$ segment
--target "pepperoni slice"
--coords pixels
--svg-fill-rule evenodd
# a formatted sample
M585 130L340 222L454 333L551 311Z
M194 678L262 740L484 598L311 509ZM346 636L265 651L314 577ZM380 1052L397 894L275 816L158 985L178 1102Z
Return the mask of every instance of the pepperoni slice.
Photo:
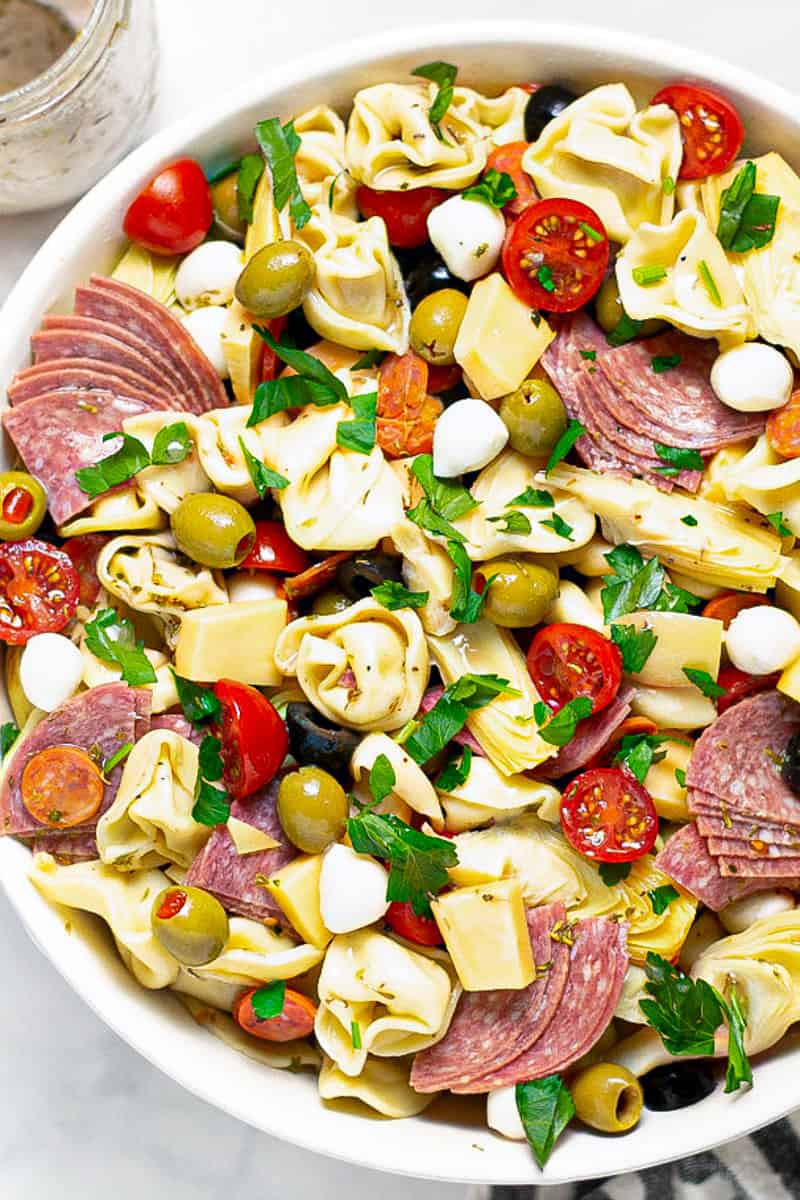
M73 746L52 746L33 755L24 768L21 780L21 796L23 804L34 819L52 828L64 829L84 824L97 814L103 801L105 784L100 769L85 751Z
M312 1033L316 1014L316 1007L310 999L301 993L288 988L285 991L283 1009L277 1016L265 1019L257 1016L253 1008L253 997L260 989L254 988L240 996L233 1007L233 1016L238 1025L247 1033L262 1040L276 1042L284 1042L306 1037Z
M424 360L411 350L402 356L388 355L381 365L379 379L377 410L377 442L389 459L432 452L434 427L443 407L440 401L428 394L428 367Z

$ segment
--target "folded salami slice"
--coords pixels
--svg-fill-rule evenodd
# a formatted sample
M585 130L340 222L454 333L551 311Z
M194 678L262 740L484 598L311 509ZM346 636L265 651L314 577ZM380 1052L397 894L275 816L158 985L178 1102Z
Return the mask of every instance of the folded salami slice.
M740 856L721 855L716 858L721 875L726 878L765 880L770 881L767 886L785 886L791 890L791 885L783 881L788 877L796 878L800 877L800 856L762 857L757 858Z
M37 753L48 748L62 745L80 747L100 766L128 743L135 743L149 728L150 693L145 689L133 689L123 682L113 682L78 694L44 718L30 733L15 744L12 758L0 787L0 835L10 834L47 839L54 836L60 842L65 836L74 837L95 831L100 816L113 804L124 768L121 762L108 774L101 808L92 820L66 830L50 827L32 817L23 803L21 792L21 778L28 761Z
M736 820L725 821L719 817L708 816L701 814L696 817L697 830L708 840L713 838L722 839L735 838L741 841L755 841L789 848L800 855L800 830L795 827Z
M151 729L164 729L184 737L199 747L205 735L204 730L195 728L181 713L174 713L170 712L151 717Z
M779 878L750 878L724 877L716 859L709 854L706 843L692 822L685 826L673 835L656 858L656 866L678 884L713 911L719 911L734 900L753 893L775 887L783 887L789 890L800 890L800 877L789 874Z
M615 732L630 713L634 689L623 684L615 699L603 710L579 722L575 734L569 743L560 749L557 755L535 770L536 778L556 779L583 768L603 750Z
M177 406L176 394L156 385L145 376L122 366L116 366L99 359L74 359L48 361L30 366L17 373L6 391L11 405L18 405L42 395L62 390L83 390L89 393L88 400L95 391L113 392L118 395L147 403L153 408L168 410Z
M722 856L727 857L751 859L783 860L794 858L800 860L800 847L783 846L775 843L768 843L755 838L744 839L733 837L718 837L712 836L705 839L709 853L716 857Z
M275 919L283 926L289 928L287 919L268 891L255 881L258 875L269 877L296 857L297 851L287 840L278 817L276 805L279 782L277 777L268 787L243 801L231 804L231 816L257 827L280 844L275 848L240 856L226 826L217 827L190 867L185 882L209 891L232 913L261 921Z
M100 360L112 367L132 371L150 381L155 388L167 389L179 399L176 407L190 409L181 399L187 392L189 385L185 376L176 372L169 360L155 351L135 335L111 323L77 315L48 315L43 320L41 329L31 337L34 366L64 360L80 359Z
M564 991L569 963L569 952L566 944L551 939L551 932L564 924L566 912L563 903L558 902L528 910L527 919L537 978L524 989L469 992L462 995L446 1035L441 1041L416 1055L411 1074L411 1085L418 1092L429 1093L466 1086L487 1073L501 1068L534 1043L554 1017Z
M91 832L72 836L68 831L63 833L51 832L35 837L32 841L32 853L47 852L63 863L72 863L96 860L99 856L95 834Z

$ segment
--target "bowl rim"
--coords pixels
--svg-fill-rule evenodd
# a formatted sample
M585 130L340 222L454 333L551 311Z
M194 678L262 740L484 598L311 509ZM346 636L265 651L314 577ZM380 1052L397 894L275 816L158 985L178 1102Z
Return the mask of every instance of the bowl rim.
M285 63L266 78L257 75L153 134L98 182L62 219L25 268L0 311L5 341L27 336L30 313L38 320L53 300L53 289L67 248L102 223L103 217L182 147L265 98L278 100L284 90L321 76L346 73L386 57L416 52L424 60L434 46L461 46L465 51L496 43L519 43L537 50L592 47L601 65L623 57L651 71L656 63L663 63L665 75L709 80L729 91L757 96L760 103L800 126L800 97L742 67L664 39L575 22L539 22L535 20L479 21L460 24L422 23L341 42ZM351 1145L324 1137L319 1126L328 1113L315 1095L322 1121L288 1127L277 1111L252 1114L214 1096L213 1077L207 1084L196 1070L182 1070L129 1029L112 1007L98 1002L83 979L70 967L70 953L48 942L54 926L27 911L26 904L34 889L13 879L23 847L0 838L0 883L27 932L71 987L112 1030L141 1055L196 1096L259 1129L292 1144L363 1167L424 1179L479 1184L555 1184L641 1169L695 1154L745 1135L791 1111L800 1096L791 1097L780 1087L763 1093L759 1106L741 1104L742 1111L728 1110L728 1123L708 1140L703 1121L670 1122L671 1136L650 1153L625 1152L626 1139L619 1142L618 1162L605 1156L598 1165L580 1151L594 1143L595 1134L566 1156L557 1150L544 1172L538 1174L532 1161L509 1148L520 1146L494 1138L483 1149L496 1151L467 1161L459 1171L438 1169L435 1162L410 1162L398 1152L386 1159L385 1139L367 1137ZM476 1138L475 1130L463 1130L467 1141Z

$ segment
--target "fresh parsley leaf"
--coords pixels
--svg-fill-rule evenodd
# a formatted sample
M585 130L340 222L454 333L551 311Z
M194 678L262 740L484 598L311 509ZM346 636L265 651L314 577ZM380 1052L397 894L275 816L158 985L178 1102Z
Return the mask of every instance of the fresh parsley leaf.
M723 247L736 253L742 253L767 245L773 239L780 200L779 196L755 193L756 177L756 166L750 160L738 173L729 187L722 192L720 199L720 212L717 236Z
M391 763L385 754L379 754L370 769L368 781L371 794L374 802L379 803L392 793L396 783L396 774Z
M389 579L371 589L371 595L384 607L391 611L406 608L421 609L428 601L430 592L414 592L409 590L397 581Z
M549 744L562 747L570 742L575 734L579 722L592 714L593 702L589 696L578 696L567 702L559 711L552 715L550 709L541 701L534 706L534 714L539 730L540 737Z
M632 319L625 312L613 330L607 334L606 340L609 345L616 348L628 343L636 338L640 333L643 325L643 321Z
M478 503L467 489L461 484L437 478L433 472L433 460L431 454L423 454L415 457L411 467L412 473L420 484L427 499L437 514L449 521L455 520L477 507Z
M381 364L383 360L386 356L386 352L378 349L372 349L365 352L351 368L351 371L371 369Z
M782 511L777 511L767 515L767 520L781 537L793 536L792 532L785 523Z
M283 126L277 118L270 118L256 124L255 136L270 168L272 179L274 204L279 213L289 202L291 215L297 229L302 229L311 217L311 211L302 196L295 166L295 155L301 141L294 128L293 122L289 121Z
M659 443L654 443L654 448L657 455L667 466L655 468L658 473L669 477L677 475L683 470L704 470L704 461L697 450L676 448Z
M128 618L118 616L115 610L108 608L100 611L95 618L85 624L86 645L95 656L103 661L120 667L123 680L132 687L156 682L156 673L145 653L142 641L137 641L133 625Z
M645 988L650 998L638 1001L649 1025L657 1031L666 1049L672 1054L698 1056L712 1055L714 1051L714 1034L724 1018L717 992L704 980L693 981L660 956L651 951L647 955L645 968L648 979Z
M654 610L661 611L688 612L691 608L703 603L701 598L670 582L667 582L663 591L654 605L652 606Z
M605 885L610 887L614 887L620 882L625 880L630 873L631 867L631 862L601 862L599 865L599 875Z
M580 350L580 356L584 359L592 362L596 360L597 354L596 350Z
M197 823L209 826L214 826L226 823L230 815L230 805L226 792L203 779L198 771L195 789L194 804L192 811L192 817Z
M690 514L687 514L681 518L681 523L682 523L690 527L695 527L698 525L698 521L696 517Z
M546 264L542 264L538 269L536 273L536 278L542 288L549 293L554 293L556 289L556 285L551 270Z
M642 609L688 612L689 607L699 602L698 598L667 581L665 571L655 555L645 562L638 548L622 543L605 556L615 574L604 577L605 586L600 592L606 624L627 613Z
M480 675L466 674L448 686L431 710L425 714L404 742L406 751L421 766L446 746L465 725L470 712L485 706L500 694L519 695L510 686L508 680L492 675Z
M679 897L679 893L676 888L669 884L664 884L648 892L653 911L657 915L663 914L669 906L671 902Z
M423 65L411 71L412 75L426 79L433 82L437 85L438 91L428 112L429 121L438 139L445 144L449 144L442 131L440 125L453 99L455 81L458 69L455 65L440 61L435 61Z
M549 473L556 465L566 457L576 442L586 431L585 427L578 421L570 419L567 428L556 443L551 453L546 466L545 474Z
M198 769L203 778L212 782L217 782L223 777L224 767L221 755L222 741L214 735L208 734L202 740L199 748Z
M351 1042L354 1050L359 1051L362 1049L361 1027L358 1021L352 1019L351 1024Z
M260 498L264 499L270 489L281 490L289 486L289 480L285 477L268 466L255 456L246 445L244 439L240 434L239 442L250 477Z
M506 507L553 507L555 503L553 496L546 490L538 489L528 486L525 490L516 497L508 502Z
M726 689L715 682L710 674L705 670L689 667L683 667L682 671L689 681L701 691L703 695L713 699L725 695Z
M281 1015L284 1009L286 985L285 980L272 980L264 985L254 992L251 998L251 1003L254 1014L260 1020L271 1020Z
M705 260L698 261L698 274L711 300L714 305L721 308L723 305L722 298L718 286L709 266Z
M248 427L254 426L278 412L288 408L303 407L312 404L321 407L348 401L347 391L343 383L317 358L284 343L278 343L266 327L254 325L254 329L281 361L296 370L298 375L270 380L260 384L256 390L252 410L247 422Z
M724 1007L728 1025L728 1064L726 1073L725 1094L734 1092L744 1083L752 1085L752 1070L744 1046L744 1035L747 1022L735 983L730 989L728 999Z
M666 738L656 734L642 734L629 734L623 737L614 758L614 762L624 766L640 783L644 783L647 774L653 764L662 761L665 756L665 751L658 750L659 746Z
M656 374L664 373L679 366L682 360L682 355L678 354L673 354L669 355L657 355L651 357L651 369Z
M407 510L407 518L428 532L445 538L455 543L462 543L466 541L464 535L445 519L438 514L427 499L421 499L414 509Z
M649 627L640 628L627 624L612 624L610 628L612 640L621 651L624 672L636 673L641 671L649 658L657 642L657 637Z
M444 792L451 792L456 788L461 786L467 781L471 768L473 753L470 746L463 746L460 755L449 760L435 781L436 788Z
M336 441L340 447L365 455L370 455L375 445L377 430L377 392L352 397L350 402L355 415L353 419L339 422L336 431Z
M122 432L112 432L104 435L102 441L106 441L122 438L122 443L112 454L92 465L78 469L75 473L75 478L81 491L93 499L114 487L129 480L139 471L150 465L150 456L144 445L136 438Z
M575 1114L575 1106L570 1092L559 1075L554 1074L544 1078L517 1084L515 1090L516 1105L529 1145L540 1168L544 1167L558 1138Z
M487 203L490 207L501 209L515 199L517 195L517 191L511 176L505 172L500 172L490 166L478 183L466 189L462 194L462 198Z
M116 752L103 762L102 767L102 775L109 776L110 772L126 758L133 748L133 742L127 742L120 747Z
M456 541L447 541L447 551L454 565L453 585L450 601L450 615L460 623L471 624L478 620L488 595L489 588L496 575L486 580L482 593L477 593L472 587L472 564L463 545Z
M206 178L209 185L215 184L238 170L240 164L238 159L232 161L228 161L219 167L206 173Z
M674 771L674 775L678 785L682 788L686 788L686 770L677 767Z
M19 736L20 730L14 721L4 722L0 727L0 762L4 759Z
M557 512L554 512L551 518L540 521L540 525L550 528L559 536L567 540L573 541L573 527L568 524Z
M637 285L644 287L649 287L657 284L667 277L667 271L665 267L658 265L642 265L632 269L632 278Z
M155 437L151 454L151 465L172 465L182 462L192 453L193 445L187 426L184 421L178 421L159 430Z
M213 690L209 689L180 676L173 669L172 673L175 681L178 698L184 715L193 725L198 725L210 719L215 720L221 716L221 704Z
M532 528L530 521L526 515L518 511L513 510L498 516L487 518L489 522L498 524L500 532L516 535L525 535L530 534Z
M264 170L264 159L258 154L247 154L241 160L239 166L236 190L239 219L244 222L253 223L253 207L255 192Z
M457 865L458 859L455 847L450 840L433 837L417 831L395 816L362 809L356 816L348 820L347 828L352 846L357 853L370 854L390 862L386 899L402 903L410 902L416 915L430 915L429 897L438 893L449 881L448 868Z

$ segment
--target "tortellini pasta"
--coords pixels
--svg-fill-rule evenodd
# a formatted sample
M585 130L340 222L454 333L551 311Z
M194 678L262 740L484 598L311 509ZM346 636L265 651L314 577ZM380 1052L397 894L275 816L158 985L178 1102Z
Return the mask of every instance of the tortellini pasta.
M229 937L221 955L206 966L192 968L195 975L201 979L235 982L240 989L275 980L292 979L317 966L324 956L323 951L304 943L300 943L260 922L243 917L231 917L229 923Z
M111 532L119 530L133 531L137 530L158 531L166 527L166 517L153 498L143 493L137 485L119 488L99 497L87 509L65 525L59 528L59 535L65 538L100 532Z
M100 858L105 863L124 870L137 870L160 866L169 861L187 869L208 839L212 829L193 819L194 791L198 768L198 748L187 739L169 730L152 730L136 743L125 762L118 791L113 804L98 822L97 841Z
M315 1025L316 1038L323 1050L346 1076L357 1076L363 1071L369 1054L381 1057L400 1057L414 1053L432 1044L446 1032L460 992L443 966L371 928L335 937L327 951L318 986L320 1002ZM353 1028L356 1022L360 1032L360 1048L354 1047Z
M667 226L659 226L647 223L641 224L617 259L616 272L622 305L632 319L662 318L690 335L701 338L716 338L722 350L755 336L756 329L739 283L722 247L702 214L683 210ZM653 283L646 272L657 275Z
M413 1090L409 1081L411 1063L402 1059L383 1059L369 1056L360 1074L354 1077L347 1074L329 1057L324 1060L319 1076L319 1095L324 1101L356 1099L386 1117L398 1119L414 1116L423 1111L434 1100L434 1095L424 1095Z
M259 460L271 464L279 434L289 423L285 413L279 412L250 429L247 424L252 409L244 406L234 406L229 408L209 411L196 421L196 438L198 458L205 473L218 491L231 496L246 505L252 505L259 497L249 471L241 443Z
M642 222L667 223L673 215L675 199L672 189L663 183L676 180L682 159L682 143L677 115L665 105L656 105L637 112L632 95L624 84L607 84L583 94L547 125L539 138L526 152L522 166L532 177L541 197L564 196L587 204L599 215L611 239L625 244Z
M706 492L709 497L733 503L745 503L765 515L781 512L784 523L796 536L800 536L800 458L784 460L772 450L766 436L762 434L751 448L732 447L718 453L710 465L709 476L713 493Z
M416 524L405 518L390 533L396 550L403 555L402 575L408 590L428 593L428 600L417 611L426 633L442 636L452 632L457 623L450 614L454 575L454 563L445 548L427 536Z
M182 462L161 466L149 466L137 474L136 485L141 494L152 501L166 513L171 514L187 495L211 490L211 484L199 460L194 444L192 450ZM156 436L162 429L179 422L185 425L192 441L196 443L199 420L196 416L183 412L166 412L161 410L143 413L122 422L125 433L138 439L151 454Z
M335 614L303 617L290 623L279 637L275 651L275 663L284 674L296 676L307 699L331 720L356 729L389 731L400 728L416 715L428 681L430 657L419 617L411 610L390 611L371 598L365 599Z
M382 755L388 759L395 773L395 780L392 793L416 812L430 820L435 828L441 828L443 823L442 811L434 786L419 766L405 751L402 746L382 732L367 735L356 749L351 761L351 770L356 784L369 773L377 758Z
M167 712L179 703L177 689L168 656L162 651L145 647L144 653L156 673L156 682L142 685L148 688L151 694L151 713L156 714ZM91 652L84 637L81 642L80 649L84 661L83 682L89 689L122 679L122 669L114 664L103 661Z
M345 125L341 118L328 105L318 105L295 118L293 127L302 140L295 156L295 168L303 197L310 206L326 204L336 213L355 220L359 217L355 199L356 184L347 170L345 147Z
M543 805L557 804L561 798L557 789L548 784L523 775L504 776L488 759L473 755L468 777L464 783L447 792L441 791L440 796L448 831L458 833L479 827L493 821L503 821L519 815L527 809L538 809Z

